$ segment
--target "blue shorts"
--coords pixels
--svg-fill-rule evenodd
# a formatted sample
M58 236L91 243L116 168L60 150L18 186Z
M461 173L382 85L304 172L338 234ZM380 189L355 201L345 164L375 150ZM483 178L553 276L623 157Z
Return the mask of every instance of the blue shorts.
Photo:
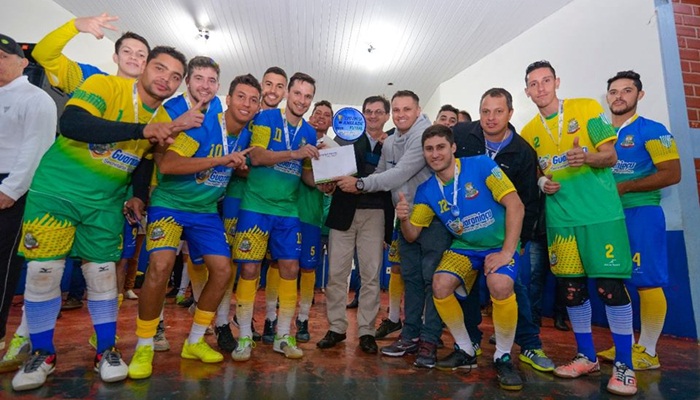
M301 225L301 233L302 237L300 263L300 268L306 270L315 270L319 264L320 260L319 253L322 247L321 240L321 228L302 222Z
M668 262L665 217L661 206L641 206L624 210L632 257L632 277L625 282L638 288L661 287L668 285Z
M500 248L487 250L468 250L451 248L444 252L444 253L435 273L447 273L451 274L460 280L462 284L455 292L455 296L460 299L465 299L472 287L484 265L484 261L487 255L501 250ZM519 253L516 251L509 264L500 267L495 273L509 276L514 282L517 278L519 263Z
M177 251L181 239L188 242L191 260L196 260L206 255L217 255L230 257L230 249L225 237L223 222L217 213L195 213L187 211L182 211L161 207L148 207L147 248L149 252L166 249Z
M136 238L138 231L138 224L131 225L127 220L124 224L123 237L123 245L122 250L121 259L130 259L134 257L136 249Z
M269 245L271 257L275 260L299 260L301 253L301 223L297 217L284 217L258 213L246 210L240 210L233 247L234 261L241 263L257 263L262 261Z
M228 242L231 244L234 242L234 238L236 231L236 226L238 221L241 199L239 198L225 196L223 200L223 217L224 225L226 232Z

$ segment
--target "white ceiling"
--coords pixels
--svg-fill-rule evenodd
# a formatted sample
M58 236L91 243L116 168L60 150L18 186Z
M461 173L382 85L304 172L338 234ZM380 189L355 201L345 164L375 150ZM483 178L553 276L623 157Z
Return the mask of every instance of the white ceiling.
M290 77L295 71L307 72L317 80L316 100L325 99L337 104L360 104L368 95L383 94L389 96L399 89L411 89L427 102L438 86L573 0L362 0L186 0L182 1L172 0L54 0L75 16L97 15L103 12L119 16L118 28L136 32L147 38L151 45L172 45L189 57L207 54L221 65L222 95L234 76L249 72L260 78L265 69L274 65L283 67ZM210 40L197 39L199 26L210 30ZM114 41L121 33L111 32L106 35ZM375 48L371 53L367 51L371 44Z

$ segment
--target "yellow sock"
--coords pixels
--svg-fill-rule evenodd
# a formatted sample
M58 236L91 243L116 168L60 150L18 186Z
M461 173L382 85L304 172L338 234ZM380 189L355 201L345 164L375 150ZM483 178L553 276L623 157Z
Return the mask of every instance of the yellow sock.
M158 318L151 320L143 320L137 317L137 321L136 336L139 338L147 339L155 336L156 332L160 319Z
M281 278L279 285L279 297L280 303L277 330L277 335L281 337L286 334L290 334L292 319L295 313L297 298L297 279L292 279L290 280Z
M302 270L300 282L300 308L298 318L301 321L305 321L309 319L310 308L313 302L315 285L316 275L315 270Z
M439 315L448 328L459 348L471 355L474 355L474 351L470 337L465 327L463 311L459 303L453 293L449 296L442 299L433 298L434 303Z
M121 294L118 294L118 309L120 309L123 302L124 297L123 293L119 293Z
M644 289L638 290L640 301L640 313L641 329L638 344L645 347L648 354L656 356L656 346L664 325L667 312L667 301L662 288L658 287L656 288Z
M266 319L271 320L271 321L276 319L277 311L277 304L280 281L279 269L271 266L267 269L265 292L266 300Z
M518 316L516 296L514 294L503 300L498 300L491 296L493 307L492 315L496 338L496 351L494 355L494 360L500 358L503 354L510 353L514 340Z
M202 264L196 265L191 262L187 262L188 273L189 275L192 288L192 293L195 301L199 301L199 297L208 279L208 271L206 265Z
M405 284L402 277L400 273L391 272L390 276L389 287L389 319L394 322L399 322L400 318L400 312L401 300L403 296L405 289Z
M257 278L250 280L240 277L237 287L236 292L237 303L236 314L239 326L240 337L252 337L251 323L252 321L254 303L257 286Z

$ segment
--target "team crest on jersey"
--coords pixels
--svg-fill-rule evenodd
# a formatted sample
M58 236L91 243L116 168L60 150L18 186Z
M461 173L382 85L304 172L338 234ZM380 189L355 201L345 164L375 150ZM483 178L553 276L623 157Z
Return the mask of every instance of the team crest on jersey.
M632 135L626 135L624 139L620 144L621 147L625 148L629 148L634 147L634 136Z
M500 180L502 180L503 176L502 170L498 167L494 167L491 171L492 175L496 178Z
M102 158L109 157L113 149L115 148L116 144L114 143L101 144L97 144L89 143L88 148L93 158Z
M396 256L398 251L397 246L396 246L392 244L389 248L389 252L388 253L389 257L394 257Z
M550 254L550 265L553 267L557 264L558 260L556 253L553 250Z
M569 120L567 129L567 133L569 134L573 134L580 130L580 126L578 122L575 118L573 118Z
M666 148L670 148L672 147L673 139L671 135L664 135L659 137L659 140L664 147Z
M307 143L307 141L305 137L303 137L301 138L300 147L301 147L305 146Z
M155 241L165 238L165 231L160 227L155 227L151 232L150 236L150 240Z
M474 188L472 183L470 182L469 182L465 184L465 198L468 199L473 199L478 196L479 192L476 188Z
M212 168L199 172L195 174L195 179L197 183L197 184L201 184L207 181L213 172Z
M39 244L37 240L31 232L27 232L24 237L24 247L29 250L35 249L39 247Z
M249 239L248 238L244 238L241 242L238 248L241 251L246 253L251 251L252 247L252 245Z

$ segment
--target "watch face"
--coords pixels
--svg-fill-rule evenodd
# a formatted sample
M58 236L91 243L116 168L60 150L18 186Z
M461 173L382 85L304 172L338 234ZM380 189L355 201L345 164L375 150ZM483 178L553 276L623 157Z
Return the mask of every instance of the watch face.
M364 183L362 179L358 179L356 182L356 188L361 191L362 190L364 190Z

